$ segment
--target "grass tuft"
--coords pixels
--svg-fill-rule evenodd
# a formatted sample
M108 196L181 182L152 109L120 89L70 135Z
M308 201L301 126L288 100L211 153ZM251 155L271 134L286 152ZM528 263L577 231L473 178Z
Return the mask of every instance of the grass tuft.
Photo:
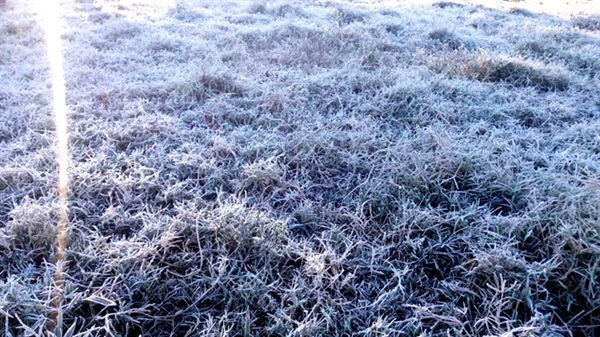
M465 5L459 3L447 1L440 1L432 4L432 6L444 9L449 8L460 8L465 7Z
M526 17L534 18L538 16L537 14L533 12L523 8L516 7L512 7L507 11L511 14L520 15Z
M600 15L591 15L585 16L579 15L581 16L576 16L571 19L572 24L580 29L592 31L600 31Z
M364 22L367 16L366 14L358 10L347 8L349 7L338 7L333 11L332 16L333 20L341 26L348 25L357 22Z
M506 57L492 57L479 52L472 53L462 50L458 50L453 52L440 54L436 57L429 58L425 61L432 70L453 77L465 77L474 80L490 83L499 83L519 87L533 87L542 91L562 91L567 90L572 80L571 74L560 66L546 64L525 59Z
M443 44L448 46L449 49L454 50L464 47L464 43L454 33L450 32L446 29L438 29L431 31L428 35L430 39L436 40Z
M480 72L480 79L485 81L509 83L516 86L533 86L543 91L554 90L566 90L569 85L569 78L567 74L548 67L517 61L504 61L489 65L485 64L482 65L485 73L482 78Z
M1 234L7 241L7 248L14 254L18 252L28 257L28 260L39 265L50 260L52 254L57 233L55 223L56 219L53 209L49 208L45 205L37 205L30 201L26 201L9 212L9 220Z

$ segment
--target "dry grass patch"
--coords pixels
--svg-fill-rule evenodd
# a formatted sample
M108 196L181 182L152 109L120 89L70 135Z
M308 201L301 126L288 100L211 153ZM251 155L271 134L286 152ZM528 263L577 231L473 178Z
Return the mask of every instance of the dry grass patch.
M539 62L509 57L495 57L478 52L474 53L460 50L453 52L440 53L439 56L428 57L424 60L433 71L452 77L464 77L484 82L499 83L516 87L533 87L542 91L566 90L570 84L571 74L561 66L549 65Z

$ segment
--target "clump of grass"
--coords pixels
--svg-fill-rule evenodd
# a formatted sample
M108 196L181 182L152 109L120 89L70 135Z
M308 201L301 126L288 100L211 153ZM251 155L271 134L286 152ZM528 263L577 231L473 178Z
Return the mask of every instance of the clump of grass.
M551 67L543 66L532 64L518 60L505 61L495 62L495 64L484 64L485 73L480 73L479 79L485 81L509 83L516 86L533 86L543 91L554 90L567 90L570 81L567 73Z
M268 10L267 2L263 1L254 1L250 6L247 11L252 14L267 14Z
M276 188L282 183L284 173L282 168L272 159L269 160L263 160L250 164L244 166L244 173L245 177L241 189L256 188L262 190L267 194L271 189Z
M554 62L564 63L569 70L583 74L593 79L600 70L600 62L591 55L600 50L593 40L589 40L578 36L560 41L556 41L557 37L549 33L545 40L527 41L519 44L517 48L519 52L528 57L535 58L547 63ZM570 44L573 48L568 47Z
M223 94L227 95L240 96L244 93L244 89L239 85L235 81L232 77L225 75L218 76L214 76L209 74L203 74L190 84L196 88L195 92L197 96L204 89L209 96L211 94L216 95Z
M287 4L273 5L269 5L264 2L254 2L250 7L248 11L253 14L266 14L281 18L292 17L307 17L307 13L300 7L293 5Z
M333 11L332 16L333 20L341 26L348 25L357 22L364 22L367 17L366 14L358 10L352 9L345 7L338 7Z
M572 18L571 19L571 23L575 26L579 28L584 30L595 31L600 31L600 15L590 15L586 16L580 15L581 16L576 16Z
M513 7L508 10L508 13L512 14L519 15L526 17L537 17L537 14L526 9L517 7Z
M286 4L276 7L274 10L277 16L282 17L307 17L307 16L306 12L302 10L302 8L297 6Z
M436 7L444 9L449 8L461 8L465 7L465 5L460 3L445 1L440 1L432 4L433 7Z
M242 97L246 91L231 75L225 74L218 74L214 75L209 73L205 73L199 75L193 74L185 78L173 81L171 85L167 88L167 107L169 110L188 109L211 98L220 96L233 97Z
M13 209L9 214L9 220L5 228L2 229L2 234L8 242L8 249L27 255L30 261L39 265L45 262L49 262L53 252L57 233L55 225L56 219L53 209L43 204L39 205L27 200L23 202L20 206Z
M441 72L449 76L462 76L484 82L502 83L518 87L534 87L542 91L567 90L571 82L571 75L559 66L552 66L541 63L523 59L499 57L494 58L480 53L475 54L460 50L452 53L445 53L434 59L428 61L431 69L437 72Z
M169 10L169 15L175 19L184 22L195 22L208 19L208 15L206 15L202 8L196 8L193 6L191 6L184 2L177 2L176 7Z
M544 56L554 54L557 52L551 46L545 45L539 42L535 41L529 41L519 46L519 50L522 51L526 51L540 56Z
M451 50L455 50L461 48L465 46L462 40L456 36L453 32L450 32L446 29L437 29L431 31L428 35L430 39L436 40L443 44L448 46Z
M0 173L0 191L8 192L14 189L19 189L25 186L32 184L35 178L38 178L35 171L30 169L24 168L15 167L11 168L6 166Z

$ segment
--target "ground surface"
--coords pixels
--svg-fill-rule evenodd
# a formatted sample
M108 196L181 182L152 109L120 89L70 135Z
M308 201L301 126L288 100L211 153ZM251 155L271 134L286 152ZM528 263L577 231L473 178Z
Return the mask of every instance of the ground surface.
M69 244L64 265L66 283L56 290L54 284L57 207L57 138L52 112L52 85L38 4L24 0L10 0L0 8L0 336L46 335L53 309L51 295L62 292L63 321L56 335L75 336L600 336L600 22L598 1L574 1L585 13L565 12L565 7L517 7L531 2L490 2L485 7L446 2L398 7L382 1L348 3L320 1L253 2L249 1L163 1L152 4L129 1L62 1L64 61L69 125Z

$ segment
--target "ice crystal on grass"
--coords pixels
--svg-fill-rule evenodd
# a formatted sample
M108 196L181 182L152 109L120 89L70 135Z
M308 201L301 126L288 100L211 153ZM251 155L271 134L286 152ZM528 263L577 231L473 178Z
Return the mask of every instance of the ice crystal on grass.
M70 148L69 243L64 264L62 336L184 336L349 336L353 335L502 336L599 336L599 292L600 144L599 47L594 15L567 19L520 8L499 10L500 1L478 6L443 1L421 6L396 7L357 1L198 1L158 4L155 12L147 2L62 2ZM55 139L43 35L30 0L10 0L0 8L0 303L0 336L46 335L54 273L56 184Z

